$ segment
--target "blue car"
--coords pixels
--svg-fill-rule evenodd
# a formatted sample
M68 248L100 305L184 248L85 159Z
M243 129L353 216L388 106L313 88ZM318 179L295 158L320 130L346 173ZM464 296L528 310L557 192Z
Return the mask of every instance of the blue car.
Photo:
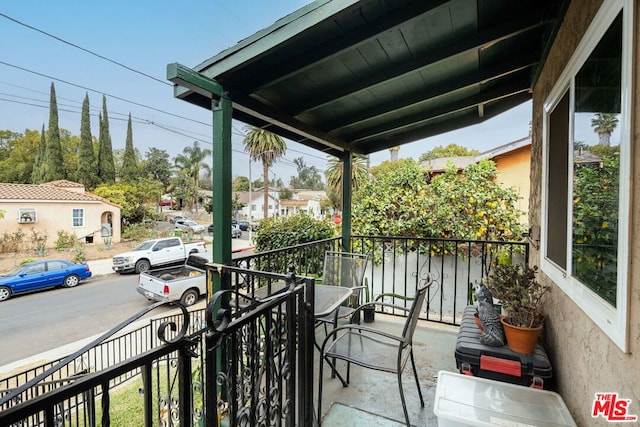
M58 286L70 288L78 285L80 281L89 278L92 274L88 265L84 262L80 263L76 263L64 260L47 260L28 263L20 266L6 273L0 273L0 302L9 299L12 295L20 293Z

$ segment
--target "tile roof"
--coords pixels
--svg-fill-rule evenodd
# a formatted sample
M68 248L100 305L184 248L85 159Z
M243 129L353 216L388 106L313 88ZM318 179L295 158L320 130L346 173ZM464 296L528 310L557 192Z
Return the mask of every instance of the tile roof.
M43 185L47 185L56 187L61 188L80 188L84 189L85 188L83 184L78 183L66 180L55 180L57 181L52 181L41 184Z
M80 193L76 191L68 190L49 184L34 185L29 184L0 183L0 201L13 201L17 200L40 201L70 201L93 202L100 202L109 204L115 206L120 207L120 206L105 199L89 193ZM70 181L65 182L70 184Z

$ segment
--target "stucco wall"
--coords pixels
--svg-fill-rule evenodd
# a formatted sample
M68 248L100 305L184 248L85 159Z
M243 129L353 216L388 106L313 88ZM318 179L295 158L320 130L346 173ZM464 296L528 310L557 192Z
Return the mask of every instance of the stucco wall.
M522 172L530 169L530 164L531 150L530 146L526 146L497 157L493 159L495 161L498 172L498 182L510 187L515 188L521 198L518 202L516 207L524 212L520 219L523 224L528 224L528 208L530 189L530 185L529 176Z
M591 411L595 392L617 392L622 397L633 400L629 412L640 416L640 356L633 354L640 349L640 326L639 322L640 304L640 244L637 237L640 226L640 210L635 200L639 200L640 186L636 185L632 191L632 242L630 262L630 353L625 354L588 318L582 310L557 287L553 287L552 298L547 308L548 317L545 327L545 338L552 361L557 391L560 392L579 426L610 425L603 418L591 419ZM585 31L601 5L601 0L574 0L568 11L533 93L533 124L530 212L530 223L539 225L541 221L541 177L543 104L557 79L563 70ZM633 114L636 123L632 133L632 148L637 146L640 135L638 109L637 105ZM632 168L633 182L640 183L640 157L636 151ZM640 77L636 67L634 89L636 101ZM539 253L532 248L532 263L540 264ZM638 31L636 35L634 56L638 58ZM542 275L541 280L550 280ZM636 1L636 23L638 5Z
M64 231L70 234L74 233L80 239L88 235L92 235L96 244L102 242L100 231L104 213L110 212L112 216L112 239L114 243L120 242L121 231L120 220L120 210L111 205L99 202L91 203L65 202L2 202L0 208L5 211L4 219L0 220L0 235L5 233L12 234L20 230L24 233L25 237L24 241L29 249L31 244L32 230L38 233L47 233L47 247L54 247L58 236L58 231ZM21 208L32 208L37 210L37 223L18 223L18 213ZM81 227L72 227L72 211L75 207L85 209L85 225Z

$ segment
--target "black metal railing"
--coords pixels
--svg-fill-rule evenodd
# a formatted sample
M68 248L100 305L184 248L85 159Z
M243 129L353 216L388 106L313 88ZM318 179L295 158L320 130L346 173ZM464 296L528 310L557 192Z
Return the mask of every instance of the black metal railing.
M370 300L382 298L394 304L408 306L420 283L430 280L434 282L428 293L426 308L420 318L447 324L459 325L464 307L473 302L474 287L487 277L496 262L527 263L529 252L528 243L496 241L367 236L353 236L347 248L351 252L370 253L372 261L365 274L365 283ZM266 268L270 271L283 271L292 262L301 275L318 276L322 273L324 254L327 250L339 250L343 247L341 238L336 238L235 258L233 263L255 269Z
M293 274L286 276L226 267L229 273L243 276L250 283L283 282L287 285L274 294L259 299L243 296L245 303L232 305L225 309L218 307L221 296L238 292L226 291L215 294L204 312L205 316L189 313L183 306L178 317L162 321L152 342L152 349L135 354L135 347L122 341L128 349L119 362L95 372L67 375L66 367L138 318L165 303L154 304L78 351L30 378L27 382L7 391L0 399L0 426L121 425L124 421L129 425L219 425L220 417L228 419L230 425L257 425L274 422L279 425L306 425L312 419L313 405L309 382L313 380L312 344L307 341L313 334L313 296L312 280L296 279ZM50 382L50 387L42 387L42 382ZM48 378L62 378L54 381L44 381Z

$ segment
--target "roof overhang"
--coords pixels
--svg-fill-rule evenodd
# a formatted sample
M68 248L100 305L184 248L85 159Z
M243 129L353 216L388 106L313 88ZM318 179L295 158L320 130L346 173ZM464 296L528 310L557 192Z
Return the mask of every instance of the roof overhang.
M482 122L531 99L532 89L566 8L566 0L393 0L318 0L279 20L272 25L194 67L194 71L215 82L232 101L234 118L250 125L267 129L286 138L333 155L346 151L367 154ZM219 92L176 84L174 96L208 109Z

